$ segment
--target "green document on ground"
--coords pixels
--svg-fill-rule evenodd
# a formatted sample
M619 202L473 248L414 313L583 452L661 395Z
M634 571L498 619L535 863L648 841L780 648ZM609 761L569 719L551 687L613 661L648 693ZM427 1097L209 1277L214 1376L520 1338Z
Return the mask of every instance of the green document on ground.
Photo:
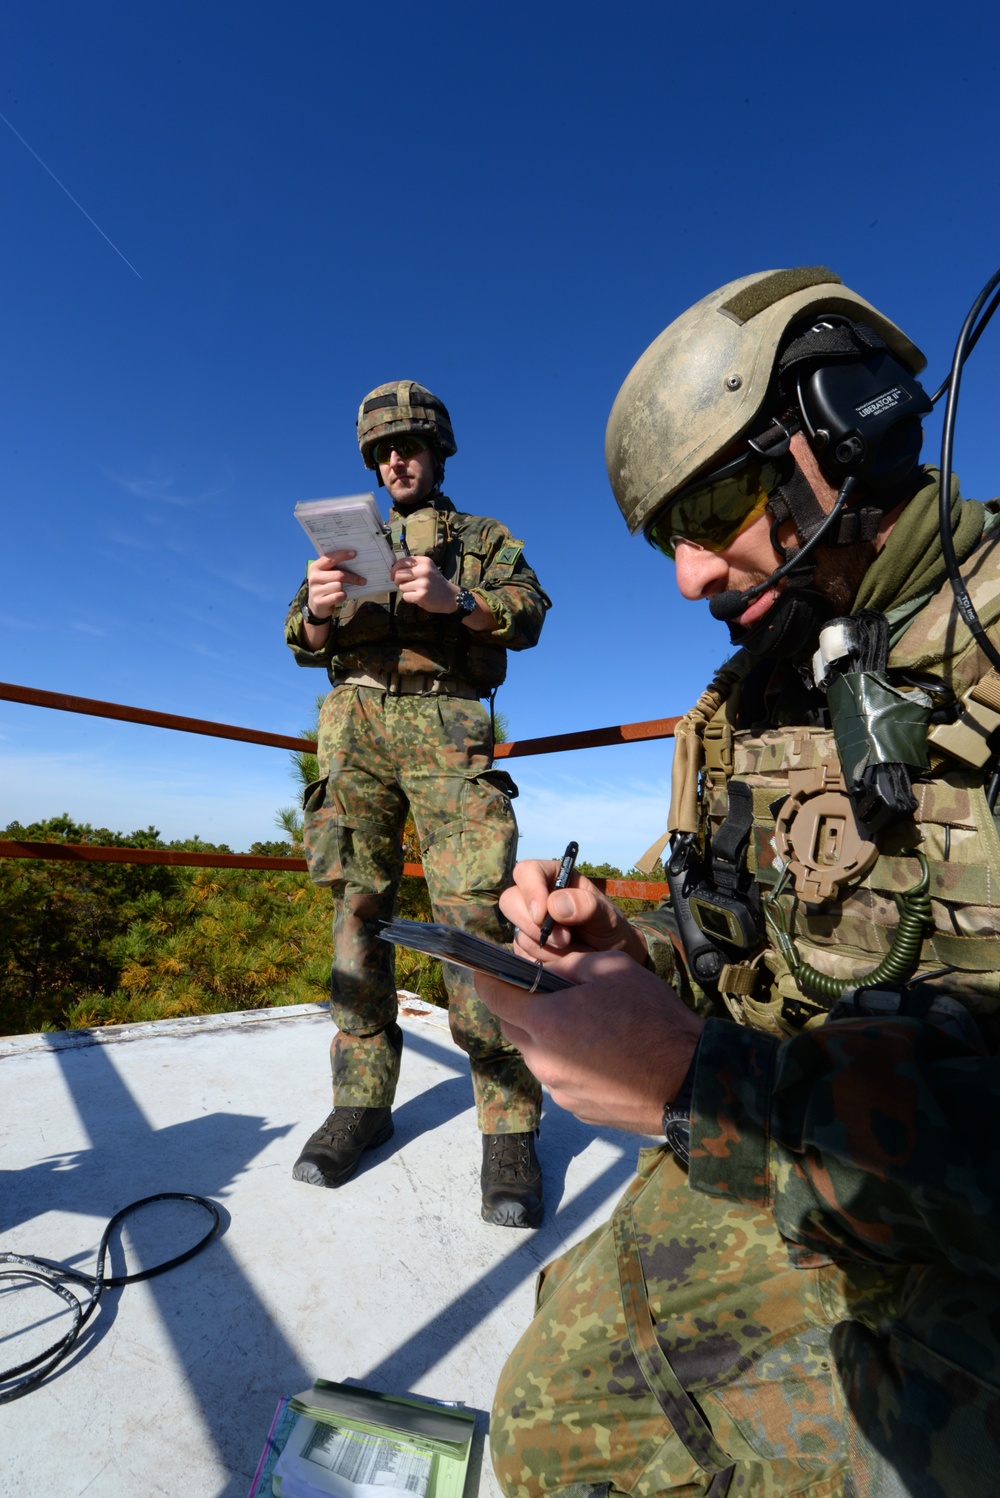
M412 1396L395 1396L319 1379L312 1387L288 1401L287 1414L297 1417L282 1433L281 1452L270 1466L270 1491L277 1498L374 1498L390 1498L395 1491L410 1498L462 1498L474 1429L474 1413ZM269 1490L262 1485L251 1490L262 1497Z

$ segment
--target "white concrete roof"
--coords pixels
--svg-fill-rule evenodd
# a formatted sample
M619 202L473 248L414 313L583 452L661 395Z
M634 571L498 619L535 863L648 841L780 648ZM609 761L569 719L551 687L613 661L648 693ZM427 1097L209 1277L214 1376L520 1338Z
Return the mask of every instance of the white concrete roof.
M0 1250L31 1254L90 1272L103 1226L119 1208L162 1190L208 1195L222 1207L226 1231L197 1258L151 1281L107 1291L78 1351L40 1388L0 1408L0 1495L57 1498L245 1498L279 1397L306 1389L316 1376L463 1402L479 1412L467 1496L498 1492L483 1443L495 1380L507 1352L529 1320L537 1268L603 1219L631 1177L639 1140L582 1125L547 1100L539 1149L545 1172L546 1217L537 1233L489 1227L480 1220L480 1147L466 1057L451 1043L445 1013L401 1018L406 1041L393 1140L365 1157L357 1176L335 1192L293 1183L290 1169L303 1142L329 1112L329 1019L321 1005L81 1032L0 1039L3 1145L0 1154ZM68 1324L59 1301L37 1289L0 1287L0 1365L8 1367L61 1334ZM137 1222L129 1270L171 1256L203 1230L193 1207L171 1204L148 1209ZM123 1272L119 1247L110 1272Z

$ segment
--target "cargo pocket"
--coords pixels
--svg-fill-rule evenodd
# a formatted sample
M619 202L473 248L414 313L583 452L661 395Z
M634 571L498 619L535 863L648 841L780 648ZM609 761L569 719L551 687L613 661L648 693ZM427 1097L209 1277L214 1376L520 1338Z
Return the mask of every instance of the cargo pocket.
M303 844L310 880L319 887L343 882L343 860L341 820L336 802L329 794L329 781L325 778L308 784L303 794Z
M458 834L453 841L455 863L461 871L460 880L468 892L494 896L511 883L517 847L517 826L511 802L518 794L517 786L506 771L490 769L468 777L464 785Z

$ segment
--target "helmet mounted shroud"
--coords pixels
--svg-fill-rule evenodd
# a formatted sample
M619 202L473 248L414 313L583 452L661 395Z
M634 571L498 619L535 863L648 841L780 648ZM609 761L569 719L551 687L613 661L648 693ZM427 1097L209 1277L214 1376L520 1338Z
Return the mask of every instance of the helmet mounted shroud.
M380 486L382 482L374 456L374 449L382 439L412 434L426 440L436 459L436 480L438 484L443 480L445 459L458 451L449 413L443 402L425 387L413 381L405 380L386 383L371 391L361 403L356 423L359 446L365 466L375 471Z

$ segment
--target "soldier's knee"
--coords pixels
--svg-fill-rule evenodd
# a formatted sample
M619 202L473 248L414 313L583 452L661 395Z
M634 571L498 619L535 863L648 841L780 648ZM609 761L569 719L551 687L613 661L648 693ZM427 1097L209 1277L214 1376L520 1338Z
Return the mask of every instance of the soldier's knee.
M354 919L367 925L372 925L384 918L384 908L386 897L375 892L362 892L349 895L345 902L345 913Z

